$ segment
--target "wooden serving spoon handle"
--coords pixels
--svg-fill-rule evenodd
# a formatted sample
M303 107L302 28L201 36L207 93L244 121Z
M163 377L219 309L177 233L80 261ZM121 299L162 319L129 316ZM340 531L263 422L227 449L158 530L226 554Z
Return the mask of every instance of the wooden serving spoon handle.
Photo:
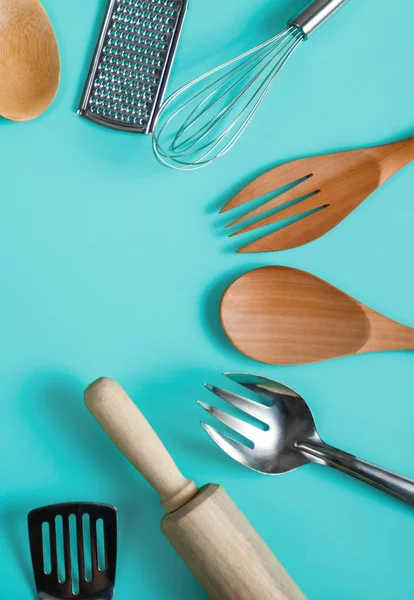
M370 352L385 351L410 350L414 350L414 329L390 319L379 313L361 304L370 322L370 334L369 338L363 347L357 352L358 354Z

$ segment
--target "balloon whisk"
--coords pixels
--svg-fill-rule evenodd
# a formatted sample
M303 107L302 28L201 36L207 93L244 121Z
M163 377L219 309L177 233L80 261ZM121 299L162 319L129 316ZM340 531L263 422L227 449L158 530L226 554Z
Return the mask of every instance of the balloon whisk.
M239 139L254 116L269 90L285 64L301 42L307 39L311 33L348 0L316 0L297 17L290 20L285 29L265 42L211 70L183 86L166 100L159 111L154 125L153 142L153 150L158 160L166 166L180 170L194 170L206 166L229 151Z

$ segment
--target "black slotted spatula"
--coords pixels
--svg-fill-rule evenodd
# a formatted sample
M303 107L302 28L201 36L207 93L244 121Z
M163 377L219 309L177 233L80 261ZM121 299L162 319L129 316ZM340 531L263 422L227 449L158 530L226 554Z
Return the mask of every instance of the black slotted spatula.
M28 516L28 524L30 548L35 581L39 600L112 600L114 591L117 548L117 513L115 508L109 505L92 503L62 503L31 510Z

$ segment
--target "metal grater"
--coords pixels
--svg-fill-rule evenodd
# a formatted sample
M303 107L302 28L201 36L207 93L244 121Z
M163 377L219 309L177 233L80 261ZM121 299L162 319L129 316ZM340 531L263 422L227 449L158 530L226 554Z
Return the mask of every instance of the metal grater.
M154 121L163 99L187 8L187 0L110 0L78 112L82 116L105 126L120 130L147 134L151 133Z

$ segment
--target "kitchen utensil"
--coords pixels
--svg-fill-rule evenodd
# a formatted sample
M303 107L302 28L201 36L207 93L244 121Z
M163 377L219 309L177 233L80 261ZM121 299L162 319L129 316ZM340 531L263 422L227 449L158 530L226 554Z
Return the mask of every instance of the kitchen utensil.
M163 519L161 525L163 533L178 552L213 600L304 600L304 596L253 528L221 487L211 484L198 489L193 481L188 480L182 475L152 428L122 388L114 380L102 378L90 385L85 392L86 405L103 428L121 451L160 495L162 505L168 513Z
M409 504L414 506L414 481L381 468L331 446L322 441L317 431L311 411L304 399L293 390L273 380L248 374L226 373L227 377L255 393L261 398L262 402L249 399L211 385L205 386L212 392L247 415L261 422L267 428L264 429L231 415L203 402L198 402L204 409L219 421L251 443L250 447L218 431L210 425L202 423L203 428L221 449L233 459L256 471L268 474L279 474L284 473L308 463L315 463L332 467L350 475Z
M151 133L156 115L165 92L187 8L187 0L110 0L80 105L78 114L107 127L137 133Z
M245 130L283 66L300 43L305 40L322 24L348 0L315 0L298 16L290 20L285 30L263 43L186 84L167 99L157 115L154 126L153 149L158 160L165 165L180 170L191 170L203 167L225 154L236 142Z
M233 236L289 219L296 218L295 222L288 223L241 248L237 252L263 252L288 249L303 245L325 234L345 218L365 199L390 177L414 158L414 137L405 140L377 147L354 150L296 160L274 168L251 182L223 207L222 213L272 193L272 197L226 226L246 224L238 230L230 235ZM278 191L287 186L291 186L278 195ZM259 220L250 220L262 216Z
M112 600L115 581L117 546L117 516L115 507L104 504L77 502L51 505L33 510L28 514L28 524L31 555L36 586L39 599L48 600L62 599L95 600Z
M250 271L232 283L223 296L221 303L221 322L228 337L239 350L248 356L265 363L284 365L310 363L347 355L386 350L405 350L414 349L414 329L408 327L391 320L369 308L326 282L306 272L291 268L278 266L271 266Z
M0 91L0 115L7 119L15 121L25 121L33 119L41 114L49 107L55 96L59 85L60 69L59 51L55 35L48 17L39 0L0 0L0 78L1 82Z

